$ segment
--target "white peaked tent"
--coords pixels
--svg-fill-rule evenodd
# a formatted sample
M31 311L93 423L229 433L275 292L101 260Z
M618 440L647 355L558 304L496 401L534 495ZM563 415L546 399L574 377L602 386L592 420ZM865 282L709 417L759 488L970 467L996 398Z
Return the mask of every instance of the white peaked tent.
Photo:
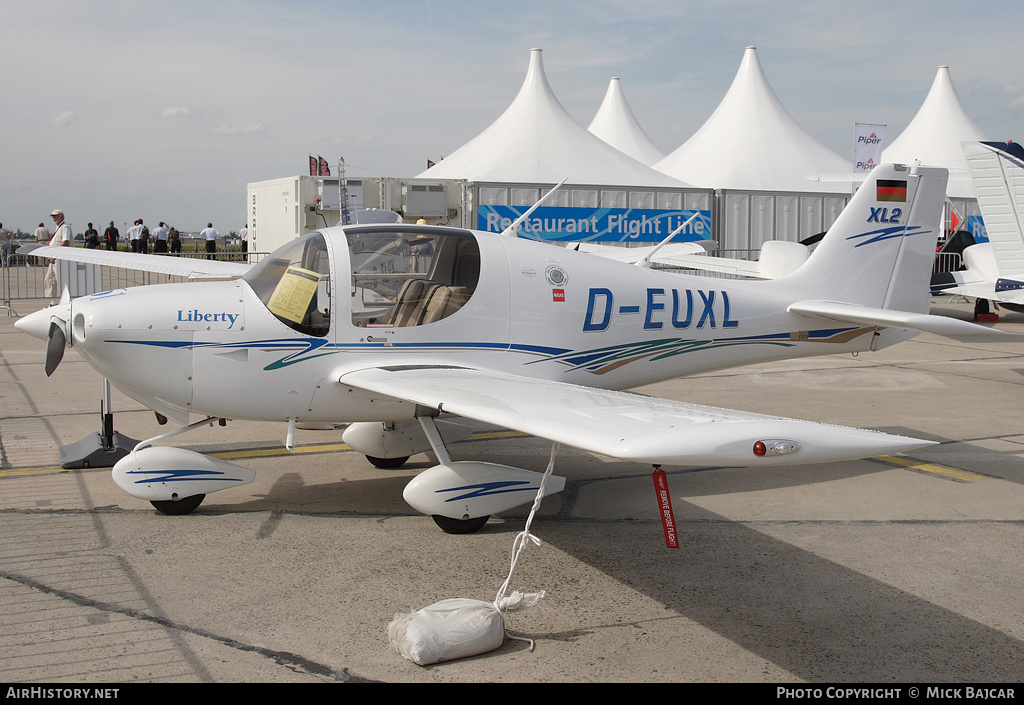
M664 158L665 154L655 146L636 119L626 100L618 76L611 79L601 106L588 128L589 131L617 149L645 164L652 165Z
M472 181L526 183L556 183L566 179L573 184L606 184L653 187L660 186L681 188L687 185L638 161L614 148L579 125L557 100L545 76L541 49L532 49L526 78L517 96L504 113L480 134L416 178L468 179Z
M747 47L737 75L722 102L706 122L690 139L660 162L655 164L654 168L699 187L725 189L827 193L848 192L849 184L811 180L821 175L851 173L852 165L803 131L785 109L772 90L758 60L755 47Z
M950 168L950 178L947 188L947 195L951 197L974 198L975 192L967 171L967 163L961 147L961 141L983 141L988 139L965 110L953 85L947 65L941 66L925 100L915 117L899 137L883 150L882 160L910 164L916 163Z

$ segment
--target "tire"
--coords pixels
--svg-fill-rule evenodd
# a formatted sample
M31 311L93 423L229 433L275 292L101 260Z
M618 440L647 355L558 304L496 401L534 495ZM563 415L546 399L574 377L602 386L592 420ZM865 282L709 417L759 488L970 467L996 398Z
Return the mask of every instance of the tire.
M401 467L408 461L410 456L390 458L381 458L367 455L366 457L371 464L380 469L396 469Z
M454 534L465 534L474 533L481 529L488 521L490 515L474 518L461 520L439 515L431 515L434 521L445 533Z
M151 504L161 513L166 515L175 516L187 515L196 509L204 500L206 494L199 494L177 500L151 501Z

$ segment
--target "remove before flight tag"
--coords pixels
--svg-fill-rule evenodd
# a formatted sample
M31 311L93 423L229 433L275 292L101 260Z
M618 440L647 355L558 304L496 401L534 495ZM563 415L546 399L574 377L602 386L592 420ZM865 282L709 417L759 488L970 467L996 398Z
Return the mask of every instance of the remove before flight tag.
M655 487L660 517L663 525L666 544L668 548L679 549L678 539L666 473L659 467L655 465L656 469L652 476Z

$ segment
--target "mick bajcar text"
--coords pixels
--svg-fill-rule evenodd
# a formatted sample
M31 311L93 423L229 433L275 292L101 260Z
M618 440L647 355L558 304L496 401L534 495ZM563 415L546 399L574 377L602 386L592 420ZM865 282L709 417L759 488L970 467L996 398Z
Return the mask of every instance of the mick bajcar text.
M776 698L781 699L899 699L904 696L911 699L1016 699L1015 688L958 686L954 687L938 686L889 688L839 687L817 688L793 688L780 686L776 688Z

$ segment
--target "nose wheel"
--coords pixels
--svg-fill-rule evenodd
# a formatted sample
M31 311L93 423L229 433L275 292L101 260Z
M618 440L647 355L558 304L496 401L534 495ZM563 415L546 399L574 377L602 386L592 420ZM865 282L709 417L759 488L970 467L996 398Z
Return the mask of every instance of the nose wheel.
M445 533L454 534L465 534L474 533L482 528L487 522L490 515L467 519L455 519L441 515L432 515L431 517L434 521Z
M366 455L367 460L378 469L396 469L401 467L409 460L409 456L390 458L383 458Z
M192 512L202 503L205 498L205 494L199 494L177 500L151 500L151 504L162 514L174 516L186 515Z

